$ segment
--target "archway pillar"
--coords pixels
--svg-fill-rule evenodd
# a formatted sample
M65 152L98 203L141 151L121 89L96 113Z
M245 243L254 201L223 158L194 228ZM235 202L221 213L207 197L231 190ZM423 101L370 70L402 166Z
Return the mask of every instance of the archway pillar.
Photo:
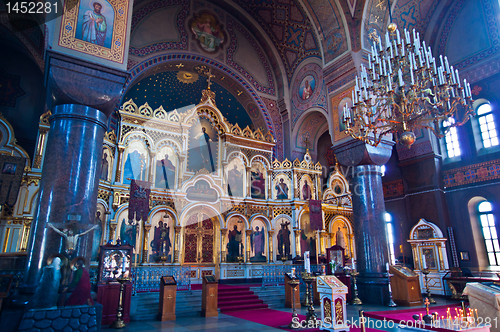
M363 302L383 305L388 303L389 299L388 280L385 269L385 265L389 260L387 241L386 228L384 217L385 207L381 174L381 166L388 161L392 153L393 141L384 141L376 148L356 140L350 140L345 143L337 145L333 149L340 164L348 168L348 177L350 189L352 195L354 235L356 239L357 267L359 274L357 281L359 295Z

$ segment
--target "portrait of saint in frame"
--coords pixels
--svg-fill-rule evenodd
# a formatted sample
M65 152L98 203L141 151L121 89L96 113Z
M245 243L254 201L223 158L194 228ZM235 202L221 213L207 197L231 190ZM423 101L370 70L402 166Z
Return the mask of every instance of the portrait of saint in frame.
M309 99L312 95L314 91L315 87L315 78L311 75L307 75L307 76L303 78L300 84L299 89L299 95L300 99L305 100Z
M114 10L110 3L105 0L81 0L79 3L79 7L75 38L93 44L109 48L111 48L113 32L113 27L115 15Z

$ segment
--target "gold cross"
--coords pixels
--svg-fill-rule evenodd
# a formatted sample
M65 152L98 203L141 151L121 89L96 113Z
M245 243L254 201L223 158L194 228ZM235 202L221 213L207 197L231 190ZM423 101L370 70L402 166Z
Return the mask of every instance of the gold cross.
M181 68L185 66L181 63L175 66L178 68Z
M237 93L239 97L243 92L238 90Z
M378 4L375 6L378 7L383 11L385 11L385 0L379 0Z
M211 292L210 297L214 297L214 294L212 293Z
M167 299L171 300L169 299L172 299L172 297L173 296L169 295L168 294Z

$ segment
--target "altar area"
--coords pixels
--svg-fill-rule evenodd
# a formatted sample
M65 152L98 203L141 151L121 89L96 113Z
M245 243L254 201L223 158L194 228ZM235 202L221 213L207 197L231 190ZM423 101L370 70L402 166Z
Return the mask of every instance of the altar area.
M303 252L310 251L312 262L326 264L326 248L339 243L345 250L345 260L355 258L352 218L352 200L347 181L338 167L330 174L326 185L321 183L322 164L314 163L308 150L301 159L279 161L274 158L276 142L272 134L261 128L254 129L229 123L217 106L215 93L209 88L203 91L200 104L168 111L160 107L153 109L147 104L136 105L132 99L127 101L120 107L116 133L113 129L105 134L101 164L96 217L90 224L97 227L81 238L92 247L91 272L97 269L100 245L121 243L133 246L132 273L138 284L137 291L146 291L163 275L170 273L177 276L178 286L200 283L204 275L215 275L217 279L241 282L259 282L285 265L302 263ZM41 169L49 127L48 118L52 115L48 112L40 118L35 167L30 170L21 186L19 198L8 218L21 222L7 223L5 227L15 229L19 235L11 251L23 250L26 245L39 188ZM130 207L132 182L149 192L147 214L141 214ZM311 228L311 201L321 207L320 213L315 212L320 224ZM67 220L78 218L68 211Z

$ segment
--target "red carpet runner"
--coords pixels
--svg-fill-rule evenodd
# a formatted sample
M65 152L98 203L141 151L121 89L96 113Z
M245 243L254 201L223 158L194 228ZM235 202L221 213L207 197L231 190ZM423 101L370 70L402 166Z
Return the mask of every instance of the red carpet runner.
M218 307L221 313L225 313L237 311L244 311L268 308L268 305L264 303L260 298L251 291L249 287L239 286L219 285L218 290Z
M292 316L291 312L286 312L277 310L269 309L260 309L262 310L242 311L226 313L228 315L257 323L274 328L278 328L289 331L295 331L282 327L287 325L291 322ZM319 329L301 329L300 332L307 332L320 331ZM358 327L352 327L351 325L350 332L359 332L362 330ZM381 332L381 330L366 328L366 332ZM298 315L299 317L299 322L306 319L306 317L302 315ZM318 311L317 314L320 317L321 314Z
M379 311L365 312L364 315L374 319L392 321L397 324L401 323L405 325L411 326L411 324L415 322L413 316L414 314L423 315L427 314L425 308L420 307L413 309L398 310L384 311ZM439 317L446 316L447 309L450 308L452 316L456 316L455 308L459 309L462 307L452 304L451 305L429 306L429 310L430 314L437 312ZM437 327L427 325L425 329L437 331L449 331L449 330Z

